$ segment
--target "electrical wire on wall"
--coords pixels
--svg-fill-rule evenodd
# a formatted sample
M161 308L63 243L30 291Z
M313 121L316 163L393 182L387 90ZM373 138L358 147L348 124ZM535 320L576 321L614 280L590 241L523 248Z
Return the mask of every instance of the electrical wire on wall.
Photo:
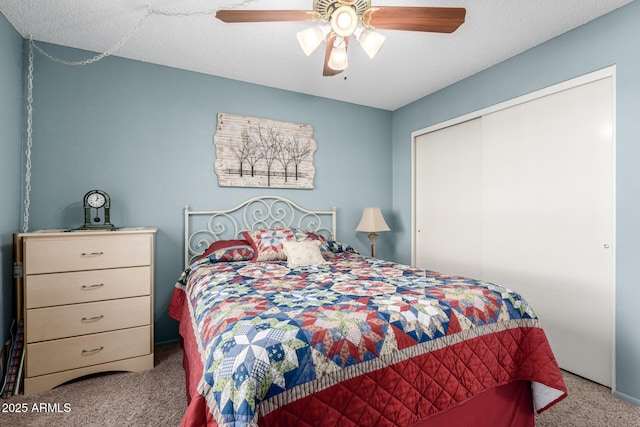
M24 182L23 213L22 231L26 234L29 230L30 196L31 190L31 177L33 138L33 84L34 62L34 49L47 58L52 61L69 66L84 66L94 63L112 55L128 42L131 37L139 30L144 22L151 16L186 17L209 15L214 15L218 9L235 9L253 3L259 0L244 0L222 8L199 11L171 11L155 9L148 7L133 29L109 49L90 58L79 61L70 61L58 58L48 53L34 41L33 34L29 33L28 40L27 95L26 116L25 171ZM33 7L32 0L29 7Z

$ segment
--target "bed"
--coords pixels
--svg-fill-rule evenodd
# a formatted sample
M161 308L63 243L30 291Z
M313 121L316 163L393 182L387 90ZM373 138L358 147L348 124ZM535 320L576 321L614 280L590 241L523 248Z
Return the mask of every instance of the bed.
M310 211L285 198L270 196L250 199L229 210L194 211L185 206L185 270L176 283L169 306L170 316L179 322L188 403L182 426L469 426L534 426L535 416L568 395L560 371L535 312L520 295L504 287L474 279L448 275L361 255L336 237L336 210Z

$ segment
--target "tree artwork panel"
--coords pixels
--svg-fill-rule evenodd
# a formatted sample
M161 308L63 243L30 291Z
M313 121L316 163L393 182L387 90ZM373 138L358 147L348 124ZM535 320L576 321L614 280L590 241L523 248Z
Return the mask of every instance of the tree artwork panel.
M216 150L215 171L220 186L285 188L300 189L312 189L315 172L313 156L318 147L313 137L313 128L309 125L242 116L223 113L219 113L216 133L214 139Z

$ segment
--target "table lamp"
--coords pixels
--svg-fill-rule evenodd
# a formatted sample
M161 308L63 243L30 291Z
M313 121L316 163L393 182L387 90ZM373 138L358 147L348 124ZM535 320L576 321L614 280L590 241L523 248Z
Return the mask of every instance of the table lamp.
M377 232L390 231L389 227L385 221L380 208L378 207L369 207L364 209L360 222L355 231L364 232L369 232L368 236L371 242L371 256L375 258L375 241L378 237Z

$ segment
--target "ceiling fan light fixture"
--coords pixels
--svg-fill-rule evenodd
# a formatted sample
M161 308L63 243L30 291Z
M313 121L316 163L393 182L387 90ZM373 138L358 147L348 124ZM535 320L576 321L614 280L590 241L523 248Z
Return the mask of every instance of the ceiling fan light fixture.
M298 32L297 35L298 42L301 48L306 55L309 56L313 53L324 40L329 31L330 27L327 25L320 26L311 28Z
M302 50L309 57L325 40L323 76L333 76L347 68L346 47L351 36L355 36L362 48L370 58L374 58L384 42L385 37L370 30L391 30L436 33L452 33L465 23L467 9L458 7L400 6L371 6L372 0L314 0L312 11L296 9L290 10L253 10L229 8L216 10L216 18L226 23L279 22L318 22L321 27L298 32L297 38ZM337 38L342 45L333 43ZM243 4L252 2L245 0ZM329 67L330 58L332 67Z
M349 6L340 6L331 14L331 27L336 34L341 37L349 37L354 31L358 23L358 17L354 9Z
M339 71L345 70L348 66L348 60L347 53L346 44L343 39L339 39L337 38L332 49L327 65L330 68L334 70Z
M366 29L362 31L357 33L356 37L360 45L370 58L373 59L383 45L385 38L382 34Z

